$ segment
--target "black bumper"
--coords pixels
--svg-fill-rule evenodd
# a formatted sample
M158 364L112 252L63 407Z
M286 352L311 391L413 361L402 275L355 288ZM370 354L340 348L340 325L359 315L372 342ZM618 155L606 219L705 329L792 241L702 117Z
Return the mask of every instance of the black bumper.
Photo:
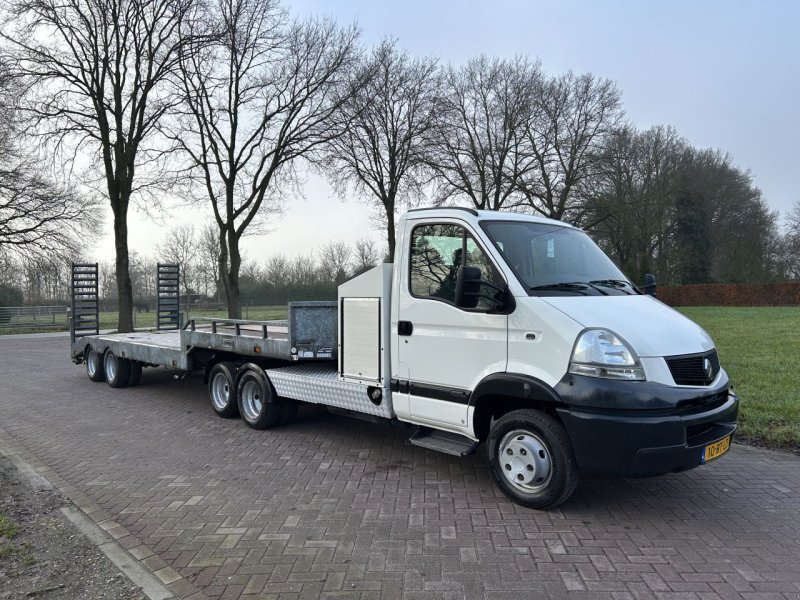
M566 376L556 388L564 405L557 410L571 440L578 467L583 471L630 477L643 477L683 471L703 464L705 447L735 433L739 398L730 390L727 375L723 372L716 386L703 388L681 388L646 382L629 382L570 375Z

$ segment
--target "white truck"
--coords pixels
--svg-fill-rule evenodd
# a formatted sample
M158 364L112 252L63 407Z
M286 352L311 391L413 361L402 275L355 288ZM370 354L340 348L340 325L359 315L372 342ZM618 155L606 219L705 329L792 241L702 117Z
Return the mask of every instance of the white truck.
M458 456L468 455L485 444L489 469L497 485L511 500L532 508L551 508L565 501L575 489L579 470L634 478L692 469L727 452L736 426L738 402L710 337L696 324L649 295L642 294L583 231L562 222L529 216L458 208L414 209L399 219L396 263L379 266L339 286L337 302L291 302L286 321L243 321L190 318L181 330L73 336L72 361L85 364L89 378L118 387L137 383L143 367L164 367L179 372L204 371L212 408L220 417L240 416L248 426L261 430L290 422L299 402L321 404L336 412L406 424L413 429L412 444ZM81 318L79 298L75 318Z

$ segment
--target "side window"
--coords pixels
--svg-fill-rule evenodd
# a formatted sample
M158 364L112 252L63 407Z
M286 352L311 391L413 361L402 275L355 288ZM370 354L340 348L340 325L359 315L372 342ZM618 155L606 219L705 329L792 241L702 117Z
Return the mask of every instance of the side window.
M458 225L440 224L433 224L415 227L412 234L410 269L410 287L412 295L423 298L437 298L455 304L455 288L458 266L455 261L460 261L464 229Z
M433 224L414 227L412 234L410 264L410 290L414 297L436 299L457 305L456 293L459 271L462 264L480 269L482 279L499 286L504 282L488 257L478 245L473 237L461 226L449 224ZM488 297L478 299L474 309L487 310L495 306L492 300L493 290L487 290ZM465 262L463 255L465 246L467 255Z

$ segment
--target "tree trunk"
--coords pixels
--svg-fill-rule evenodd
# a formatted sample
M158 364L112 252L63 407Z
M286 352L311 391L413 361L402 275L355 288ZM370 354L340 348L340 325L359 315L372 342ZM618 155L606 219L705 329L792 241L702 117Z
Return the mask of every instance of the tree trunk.
M234 233L229 231L227 236L228 240L228 247L227 247L229 258L227 268L224 275L228 309L228 318L235 319L241 319L241 302L239 284L239 273L241 265L241 256L238 245L239 238Z
M388 262L393 264L394 260L396 239L394 207L394 203L384 203L387 220L387 230L388 252Z
M133 317L132 286L129 269L129 256L127 236L127 226L126 211L114 210L114 227L116 258L116 275L118 291L118 323L117 330L122 333L133 332Z

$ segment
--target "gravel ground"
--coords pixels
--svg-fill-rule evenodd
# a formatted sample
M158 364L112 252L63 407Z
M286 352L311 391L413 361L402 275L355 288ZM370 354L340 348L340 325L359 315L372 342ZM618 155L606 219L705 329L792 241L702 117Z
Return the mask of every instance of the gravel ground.
M8 459L0 458L0 600L9 600L37 598L52 599L143 600L147 597L133 584L84 536L73 527L59 509L70 504L57 490L35 490L26 483Z

